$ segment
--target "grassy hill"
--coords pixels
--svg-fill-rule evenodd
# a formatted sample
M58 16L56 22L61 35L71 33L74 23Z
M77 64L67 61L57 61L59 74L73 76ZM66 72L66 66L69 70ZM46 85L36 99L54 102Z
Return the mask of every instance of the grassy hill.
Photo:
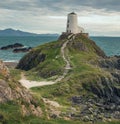
M71 65L71 68L67 74L64 79L54 85L34 88L31 89L34 94L36 98L45 98L56 101L62 106L59 110L60 112L59 116L57 115L53 115L51 108L48 106L46 109L47 113L50 118L66 118L72 120L74 120L97 123L97 122L117 120L119 121L120 117L119 109L120 101L120 77L119 70L120 70L119 66L120 58L118 57L107 57L104 53L94 42L84 35L78 34L75 38L70 41L65 49L65 55L68 59ZM46 79L53 80L57 78L64 73L64 68L66 63L64 61L61 54L61 48L63 44L67 41L68 36L62 35L59 40L39 46L35 48L29 53L23 57L17 67L18 69L26 70L29 76L36 79L36 77Z

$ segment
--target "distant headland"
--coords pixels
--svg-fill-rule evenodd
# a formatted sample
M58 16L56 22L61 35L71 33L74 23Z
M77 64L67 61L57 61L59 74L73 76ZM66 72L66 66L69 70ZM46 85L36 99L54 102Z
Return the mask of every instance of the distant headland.
M39 34L27 32L19 30L17 30L10 28L6 28L8 29L0 30L0 36L56 36L60 35L56 33L57 34L48 34L50 33L44 34Z

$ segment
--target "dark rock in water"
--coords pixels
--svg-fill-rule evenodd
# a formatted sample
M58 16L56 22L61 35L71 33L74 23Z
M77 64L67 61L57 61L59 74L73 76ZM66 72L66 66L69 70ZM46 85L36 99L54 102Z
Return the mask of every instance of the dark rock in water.
M6 50L16 48L22 47L25 46L19 43L14 43L16 44L13 44L1 47L0 49L2 50Z
M32 48L33 47L30 47L26 48L17 48L13 50L14 53L25 52L29 52Z

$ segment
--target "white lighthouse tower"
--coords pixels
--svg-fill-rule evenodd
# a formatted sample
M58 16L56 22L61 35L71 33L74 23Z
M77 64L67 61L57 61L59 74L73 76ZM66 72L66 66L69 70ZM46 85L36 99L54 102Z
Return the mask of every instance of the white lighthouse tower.
M67 23L66 32L69 33L77 34L78 33L83 33L84 31L84 29L83 28L78 26L77 14L73 12L71 13L69 13L67 19Z

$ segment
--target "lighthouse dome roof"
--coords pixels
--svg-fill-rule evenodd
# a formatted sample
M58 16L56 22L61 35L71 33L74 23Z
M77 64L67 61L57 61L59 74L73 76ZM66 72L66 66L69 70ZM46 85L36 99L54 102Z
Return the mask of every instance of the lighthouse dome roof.
M74 12L70 12L72 13L68 13L71 14L76 15L76 13Z

